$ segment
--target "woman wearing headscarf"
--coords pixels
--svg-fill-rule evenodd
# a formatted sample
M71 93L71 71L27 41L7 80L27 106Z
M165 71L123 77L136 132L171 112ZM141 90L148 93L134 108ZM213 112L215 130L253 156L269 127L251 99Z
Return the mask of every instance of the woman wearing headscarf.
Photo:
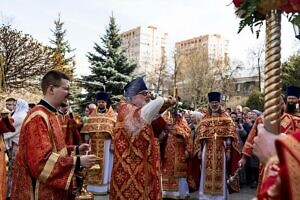
M9 160L8 174L7 185L7 197L10 197L10 192L11 184L12 174L15 158L16 152L17 154L19 140L19 136L22 124L26 116L29 109L28 103L25 100L21 99L17 99L16 104L16 108L14 113L12 117L14 121L13 126L14 124L15 130L16 131L4 134L4 139L8 154Z

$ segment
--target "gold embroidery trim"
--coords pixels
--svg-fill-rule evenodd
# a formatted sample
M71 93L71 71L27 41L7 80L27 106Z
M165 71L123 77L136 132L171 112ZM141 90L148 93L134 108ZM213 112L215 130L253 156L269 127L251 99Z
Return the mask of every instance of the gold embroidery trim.
M43 118L46 123L48 130L49 138L51 143L53 147L55 152L57 152L56 147L53 136L53 129L52 131L50 123L48 117L48 115L43 111L39 110L34 112L27 118L28 119L24 122L23 126L24 126L35 117L39 115L40 116ZM56 120L58 120L57 118L56 116ZM58 124L60 124L59 122Z
M42 182L45 183L53 169L59 157L59 154L52 152L45 165L38 179Z
M50 125L47 114L44 112L40 110L37 111L32 113L27 119L24 123L23 126L24 126L35 117L39 115L43 118L44 118L45 121L47 125L49 131L50 129Z
M59 151L58 153L60 156L67 156L68 155L67 147L65 147ZM76 149L74 148L74 149ZM74 151L76 151L74 150Z
M90 116L87 118L92 119L98 119L99 117L106 120L116 122L116 121L113 117L99 116Z
M71 169L70 173L68 177L67 182L65 189L66 190L68 190L71 182L72 181L72 177L73 177L76 165L76 161L77 157L72 157L73 159L73 165Z

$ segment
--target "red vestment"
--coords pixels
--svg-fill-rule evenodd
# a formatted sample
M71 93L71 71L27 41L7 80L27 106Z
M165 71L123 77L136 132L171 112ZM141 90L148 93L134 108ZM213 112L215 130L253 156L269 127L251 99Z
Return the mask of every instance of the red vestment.
M262 124L263 122L263 116L259 116L261 117L258 117L253 125L251 130L248 136L243 148L242 153L248 157L250 157L253 155L253 151L254 137L257 136L257 128L258 124ZM294 116L286 113L283 113L281 117L280 128L280 132L282 133L289 134L295 131L297 126L296 125L296 121ZM260 165L259 172L259 177L257 189L259 190L260 188L264 172L264 166Z
M65 139L66 145L77 145L81 144L82 141L80 133L80 129L82 126L82 121L78 115L76 114L67 112L67 113L63 115L59 115L58 117L64 133L65 135ZM72 114L72 118L71 116Z
M13 174L11 197L12 200L45 200L49 199L62 200L68 199L68 192L75 169L76 157L71 157L66 147L65 140L65 135L59 122L57 112L52 111L43 105L38 105L29 111L23 123L20 134L19 145L19 150L17 154Z
M276 142L276 148L279 161L276 166L272 166L265 169L268 175L264 179L262 186L259 192L258 199L261 200L286 200L284 199L293 200L298 200L300 197L300 174L299 170L300 162L300 154L299 156L300 148L300 131L295 133L279 139Z
M108 180L104 180L105 164L109 162L109 160L105 160L105 152L106 148L111 148L106 146L105 145L105 140L112 140L113 138L113 131L115 124L116 120L116 116L114 110L110 106L106 113L103 113L93 112L88 118L81 131L82 134L88 134L90 135L91 143L91 153L95 155L99 158L98 165L102 166L97 175L88 177L88 183L91 184L95 184L99 185L106 184ZM108 173L107 170L106 173Z
M111 181L111 187L110 200L157 200L161 199L161 190L160 185L161 183L159 165L159 147L158 142L154 135L151 124L146 124L141 117L141 110L142 109L121 100L114 134L114 160Z
M296 130L299 130L300 132L300 116L299 115L295 115L294 114L293 119L295 126Z
M204 176L204 193L214 195L224 195L223 190L225 182L223 182L223 175L227 178L234 175L238 167L238 160L240 157L239 146L239 142L234 122L232 120L224 111L216 116L211 115L207 113L204 116L201 120L199 125L196 131L196 136L194 144L194 156L197 156L198 152L201 151L202 147L205 141L206 149L206 153L204 156L204 162L205 174L201 174L201 176ZM231 141L230 145L226 147L231 153L231 157L230 161L226 163L227 172L223 167L225 151L226 151L224 142L228 139L232 140ZM237 179L229 185L229 191L239 191L239 184Z
M5 151L5 147L3 139L3 134L7 132L14 132L15 130L15 128L13 126L13 119L5 119L0 118L0 200L5 200L6 198L6 170ZM4 121L6 120L6 122Z
M179 187L179 178L187 178L188 162L185 154L186 150L192 156L192 144L191 131L186 121L183 117L177 116L168 116L168 111L164 117L168 123L169 128L165 132L168 134L166 144L163 155L162 159L162 185L164 191L178 191Z

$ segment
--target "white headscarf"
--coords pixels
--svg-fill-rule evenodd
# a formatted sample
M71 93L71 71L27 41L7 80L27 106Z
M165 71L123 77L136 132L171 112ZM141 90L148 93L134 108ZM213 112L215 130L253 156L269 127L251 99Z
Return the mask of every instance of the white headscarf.
M4 134L4 139L7 146L8 147L12 146L11 145L11 142L18 144L19 140L19 136L22 124L26 116L29 109L28 103L25 100L21 99L17 99L15 112L14 113L12 117L14 120L13 126L15 127L16 131L14 132L9 132Z

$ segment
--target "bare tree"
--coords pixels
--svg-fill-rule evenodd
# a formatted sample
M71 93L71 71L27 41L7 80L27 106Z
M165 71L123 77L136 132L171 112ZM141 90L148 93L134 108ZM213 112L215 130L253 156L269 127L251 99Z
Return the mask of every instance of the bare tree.
M256 46L248 50L249 54L248 53L249 59L249 65L253 70L257 70L259 81L259 91L262 92L262 85L261 87L263 71L265 54L265 47L263 43L261 43Z
M167 89L167 84L169 76L169 74L167 70L167 63L165 51L166 51L165 48L162 48L162 53L160 62L147 76L149 77L147 78L149 83L153 88L152 88L156 93L160 93L161 91L162 95Z
M210 65L207 58L208 58L207 52L202 48L198 47L198 49L194 49L188 52L178 54L176 58L177 58L176 62L178 67L177 74L177 83L179 90L180 96L184 96L185 99L192 101L195 106L202 104L205 100L204 96L210 89L213 84L214 79L212 71L210 69Z
M2 25L0 28L0 54L2 58L1 67L1 71L2 75L0 80L1 86L1 90L11 90L15 89L24 88L29 89L38 85L42 76L49 70L53 69L57 65L53 51L49 48L43 45L29 35L16 30L12 29L10 25Z
M241 63L237 61L234 61L230 63L226 56L225 55L225 59L221 60L215 60L214 63L214 71L215 69L214 76L214 82L215 84L212 90L220 91L223 94L225 105L229 99L232 95L234 95L235 90L235 86L234 85L235 81L234 74L240 69L241 65Z
M179 91L180 95L184 96L187 100L191 100L196 107L205 104L207 101L206 96L208 92L213 91L219 91L223 93L225 97L230 95L232 92L233 75L235 70L231 68L229 64L229 60L227 55L221 56L218 58L210 58L207 50L203 47L198 47L190 50L183 53L178 54L176 62L178 66L177 77L177 84L180 89Z

